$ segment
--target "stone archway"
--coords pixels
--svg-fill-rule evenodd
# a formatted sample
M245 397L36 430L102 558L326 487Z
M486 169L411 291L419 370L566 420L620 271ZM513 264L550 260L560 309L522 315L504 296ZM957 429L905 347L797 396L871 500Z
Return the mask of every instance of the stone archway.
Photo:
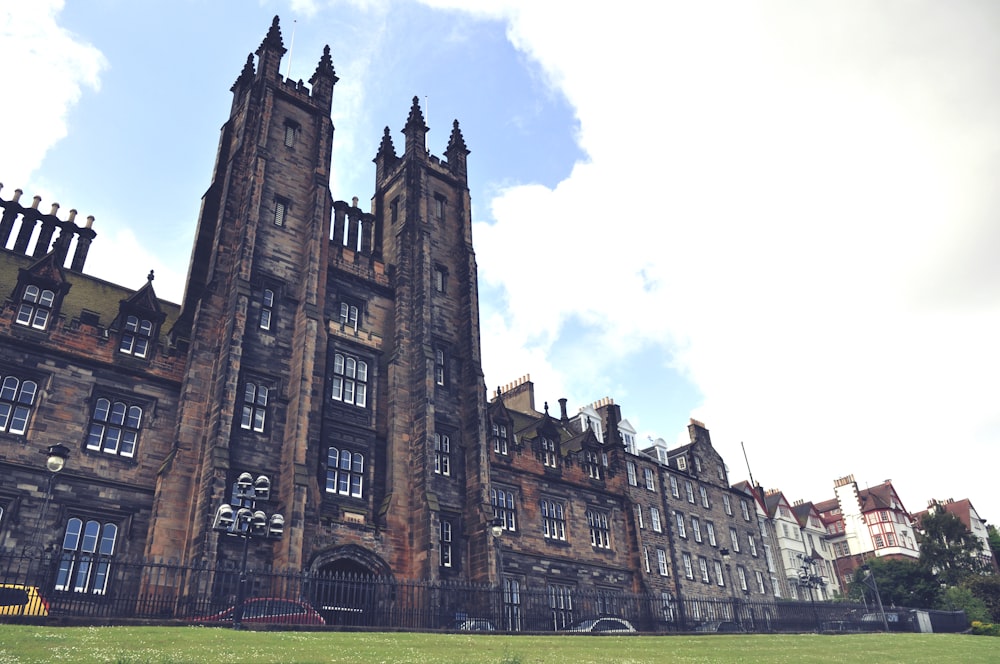
M394 580L390 568L380 556L357 545L345 545L332 548L317 555L310 566L312 572L311 601L329 625L374 626L383 624L394 594Z

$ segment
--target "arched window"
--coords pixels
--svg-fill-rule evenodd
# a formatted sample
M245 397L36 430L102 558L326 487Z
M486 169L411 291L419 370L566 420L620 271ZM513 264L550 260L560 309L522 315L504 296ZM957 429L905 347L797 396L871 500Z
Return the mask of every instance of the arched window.
M86 445L87 449L130 458L134 457L142 421L143 412L140 406L128 404L122 401L113 401L102 397L97 400L92 412Z
M333 373L331 383L331 395L334 400L364 408L367 402L367 386L368 378L367 363L360 359L337 352L334 357Z
M247 382L244 391L241 421L241 428L258 432L264 432L267 405L269 393L269 389L265 386Z
M60 561L55 583L55 590L80 593L103 594L107 591L118 531L118 525L91 520L84 521L73 516L67 523L64 536Z
M53 291L46 289L42 289L35 285L30 284L25 287L21 300L16 319L16 323L45 331L53 307L55 296Z
M125 324L122 331L119 349L121 353L143 358L147 356L153 331L153 325L151 321L132 315L128 315L125 320Z
M358 498L362 498L364 489L365 458L362 453L330 446L328 453L326 479L326 491L330 493Z

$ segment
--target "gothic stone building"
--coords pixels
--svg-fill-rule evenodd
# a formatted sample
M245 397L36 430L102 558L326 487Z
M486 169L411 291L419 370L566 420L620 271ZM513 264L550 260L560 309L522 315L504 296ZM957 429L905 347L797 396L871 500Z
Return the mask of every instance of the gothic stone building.
M691 423L691 445L640 453L618 406L606 399L570 417L562 399L558 417L536 410L530 380L508 386L488 402L480 361L477 271L472 240L466 145L456 120L441 158L426 150L427 127L416 97L403 128L403 152L398 154L387 127L375 154L375 193L368 212L331 196L329 186L334 134L331 113L336 76L327 47L307 85L282 78L278 67L285 51L277 17L235 81L230 115L222 128L214 171L202 201L183 299L179 306L157 298L152 275L135 290L88 276L83 270L94 232L91 218L85 226L20 201L21 192L0 201L0 286L5 298L0 315L0 550L55 549L62 559L52 591L103 594L109 579L86 564L93 555L104 562L154 560L201 566L240 559L241 542L215 533L213 519L242 473L271 480L267 511L284 515L284 537L249 547L250 565L309 571L363 573L403 579L504 583L510 597L525 587L547 589L556 629L573 618L568 595L581 588L609 598L622 591L659 593L670 606L680 592L719 597L772 593L745 499L729 487L724 465L702 424ZM69 458L61 473L47 472L40 452L54 446L69 448Z
M181 306L157 299L152 277L136 291L83 274L88 246L96 234L91 228L20 203L20 192L3 202L1 282L6 298L0 317L2 479L0 490L3 548L13 551L34 543L123 559L158 559L189 563L237 559L241 546L213 531L213 516L242 472L271 478L269 510L284 514L284 537L250 548L251 563L295 569L339 570L435 580L442 572L438 553L443 528L452 544L454 567L469 579L487 580L493 569L485 442L486 392L480 368L477 285L463 135L455 121L443 159L428 154L424 141L429 130L415 97L403 130L404 150L398 155L387 128L375 155L375 193L369 211L331 197L329 183L334 128L330 117L336 76L327 47L307 86L278 75L284 47L277 19L232 86L233 104L221 134L214 172L203 200ZM71 453L46 502L49 477L40 451L61 443Z

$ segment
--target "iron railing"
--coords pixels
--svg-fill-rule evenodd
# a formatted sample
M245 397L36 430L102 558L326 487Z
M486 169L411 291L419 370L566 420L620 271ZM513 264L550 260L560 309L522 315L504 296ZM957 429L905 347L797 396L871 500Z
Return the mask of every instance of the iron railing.
M613 616L627 621L640 633L690 632L751 632L882 631L882 617L873 607L845 602L810 602L738 597L726 598L604 591L570 588L525 588L509 583L504 588L460 582L401 580L389 577L252 569L248 573L249 597L295 600L312 606L330 626L417 630L490 630L510 632L548 632L573 630L589 619ZM133 619L197 621L234 607L237 597L240 572L235 565L193 566L167 561L130 562L45 552L39 555L0 554L0 585L35 588L48 608L35 618L90 620L98 623ZM886 611L890 630L917 631L915 611L895 608ZM17 607L0 608L0 620L20 619ZM952 621L958 629L964 629L964 614ZM952 624L941 618L938 624Z

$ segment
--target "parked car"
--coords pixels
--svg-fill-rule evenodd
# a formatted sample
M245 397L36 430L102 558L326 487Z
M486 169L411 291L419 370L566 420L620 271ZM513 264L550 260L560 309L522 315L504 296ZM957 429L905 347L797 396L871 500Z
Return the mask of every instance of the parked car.
M283 624L312 625L326 625L325 619L307 602L289 599L269 598L250 598L244 602L241 622L252 624L266 624L270 623ZM233 606L213 615L193 618L192 622L207 623L232 623L237 607Z
M460 620L456 622L455 629L466 631L495 631L495 627L490 620L483 618L468 618L470 619Z
M37 587L18 584L0 584L0 616L49 616L49 603L40 593Z
M636 632L635 628L628 620L612 617L606 617L581 621L570 628L570 631L580 632L601 633L625 633Z

